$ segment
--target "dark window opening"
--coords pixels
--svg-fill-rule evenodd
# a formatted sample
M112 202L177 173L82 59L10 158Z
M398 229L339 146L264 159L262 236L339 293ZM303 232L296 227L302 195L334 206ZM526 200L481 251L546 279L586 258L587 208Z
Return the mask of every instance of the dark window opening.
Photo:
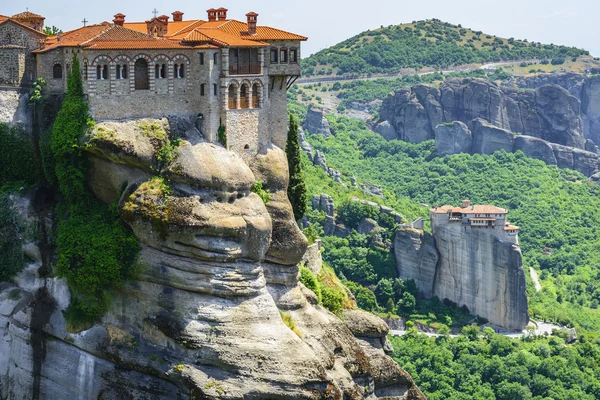
M88 80L88 65L86 61L84 64L83 70L84 80Z
M287 49L281 49L280 54L280 62L283 63L287 63L288 61L288 54Z
M271 49L271 53L270 60L271 63L277 63L278 61L278 51L276 48L272 48L274 49Z
M149 90L148 68L148 64L146 60L141 58L136 61L134 66L135 88L137 90Z
M53 78L56 79L62 79L63 77L63 73L61 64L57 64L59 63L53 65Z
M292 63L296 63L298 62L297 49L290 49L289 54L289 62Z
M215 65L218 64L218 53L214 53L213 59L214 57L214 63Z
M237 88L235 85L231 84L228 89L228 108L231 109L237 109Z
M205 63L205 54L203 53L199 53L199 61L200 65L204 65Z
M201 84L200 89L200 94L201 96L205 96L205 84L203 84L205 83Z
M213 84L213 92L216 97L218 94L218 88L217 84Z

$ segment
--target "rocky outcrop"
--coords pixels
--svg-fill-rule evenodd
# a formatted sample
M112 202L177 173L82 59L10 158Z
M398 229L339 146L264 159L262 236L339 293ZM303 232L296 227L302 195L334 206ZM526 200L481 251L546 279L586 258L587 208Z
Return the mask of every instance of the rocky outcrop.
M448 299L458 304L467 306L471 313L486 318L493 324L513 330L522 330L528 324L528 312L525 275L523 269L521 252L519 246L502 240L484 229L465 229L460 222L436 226L432 226L433 234L411 229L401 229L397 231L394 249L399 276L404 279L414 279L422 295L427 298L437 296L441 299Z
M521 85L533 87L527 90L498 86L494 83L483 79L468 78L462 79L455 78L446 80L438 89L423 85L400 89L383 101L380 113L382 120L374 129L388 139L399 139L415 143L435 138L437 154L444 155L461 153L480 154L489 154L502 149L509 152L521 150L528 156L562 167L567 165L589 176L596 171L599 161L596 147L589 140L600 139L600 84L593 80L581 77L580 81L574 78L553 82L549 79ZM572 162L558 162L560 156L555 151L572 153L567 157L577 159ZM596 126L599 131L595 134Z
M332 197L326 194L322 194L318 195L314 195L312 198L312 209L323 211L328 216L334 216L335 211L335 207L334 202Z
M325 116L325 113L322 107L315 106L311 104L308 108L305 120L303 124L303 128L308 132L312 134L318 134L327 137L331 136L331 132L329 124Z
M11 126L17 127L29 133L32 129L31 109L28 105L29 95L18 89L0 89L0 123L5 123Z
M517 78L509 83L520 88L536 89L546 85L558 85L565 89L573 96L580 100L581 104L581 112L584 126L583 127L584 137L593 141L596 145L600 145L600 79L596 76L589 76L573 73L557 73L553 74L541 74L529 77Z
M464 122L455 121L454 122L441 124L435 127L435 137L436 149L439 155L443 156L451 154L467 153L471 153L473 145L473 138L470 130Z
M314 294L298 283L298 266L308 245L294 220L292 209L286 195L288 174L284 151L273 146L247 163L238 155L220 146L204 142L201 137L183 141L175 150L174 160L166 165L155 156L160 144L169 139L172 130L167 120L148 120L160 135L150 134L140 123L131 122L98 124L87 145L92 165L88 181L95 193L106 202L118 202L119 213L141 243L140 264L145 266L138 279L112 294L112 309L97 323L82 332L69 331L63 313L70 303L64 281L43 277L39 260L32 263L13 284L0 284L0 398L113 399L133 398L196 399L336 399L349 398L424 399L408 374L384 354L381 337L372 343L357 337L343 321L316 304ZM259 179L269 190L272 198L266 205L250 188ZM294 331L283 322L281 312L288 313L297 326ZM157 181L156 174L169 178L168 190ZM356 326L370 326L358 316Z

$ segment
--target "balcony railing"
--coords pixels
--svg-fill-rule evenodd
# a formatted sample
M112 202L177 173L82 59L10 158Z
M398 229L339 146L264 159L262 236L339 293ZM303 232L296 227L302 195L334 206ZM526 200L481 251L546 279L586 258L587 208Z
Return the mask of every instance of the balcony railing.
M230 75L244 75L261 74L261 63L242 63L240 64L236 64L230 65L229 72Z

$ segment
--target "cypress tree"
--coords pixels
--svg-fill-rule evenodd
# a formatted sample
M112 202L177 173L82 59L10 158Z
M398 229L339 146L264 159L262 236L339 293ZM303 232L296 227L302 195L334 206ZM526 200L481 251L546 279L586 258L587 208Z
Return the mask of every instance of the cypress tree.
M288 136L286 146L286 152L289 169L289 176L288 197L292 205L295 219L298 220L302 218L306 212L307 202L307 191L301 167L299 139L298 138L298 123L296 117L290 114Z

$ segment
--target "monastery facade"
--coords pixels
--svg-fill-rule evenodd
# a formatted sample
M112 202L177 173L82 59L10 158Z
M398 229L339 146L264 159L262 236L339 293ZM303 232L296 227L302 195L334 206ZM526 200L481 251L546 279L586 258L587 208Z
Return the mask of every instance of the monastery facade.
M488 205L471 205L469 200L464 200L459 208L447 205L430 209L431 226L434 233L438 227L447 224L461 224L465 230L470 229L482 229L504 241L509 243L518 244L518 237L519 227L509 223L506 218L507 214L507 210L499 207Z
M159 118L175 115L196 118L196 125L208 141L215 142L219 125L225 126L230 148L243 154L261 152L270 142L284 148L286 139L275 132L287 132L287 90L300 75L300 45L307 37L258 24L258 13L247 13L245 22L229 19L225 8L207 10L206 20L199 19L185 20L183 12L175 11L171 17L162 15L143 22L128 22L124 14L116 14L113 21L90 25L54 36L47 36L43 33L44 17L28 12L9 17L0 16L0 85L27 86L39 76L47 82L46 93L59 95L65 92L73 57L77 57L81 67L84 88L93 118L99 121L150 117Z

